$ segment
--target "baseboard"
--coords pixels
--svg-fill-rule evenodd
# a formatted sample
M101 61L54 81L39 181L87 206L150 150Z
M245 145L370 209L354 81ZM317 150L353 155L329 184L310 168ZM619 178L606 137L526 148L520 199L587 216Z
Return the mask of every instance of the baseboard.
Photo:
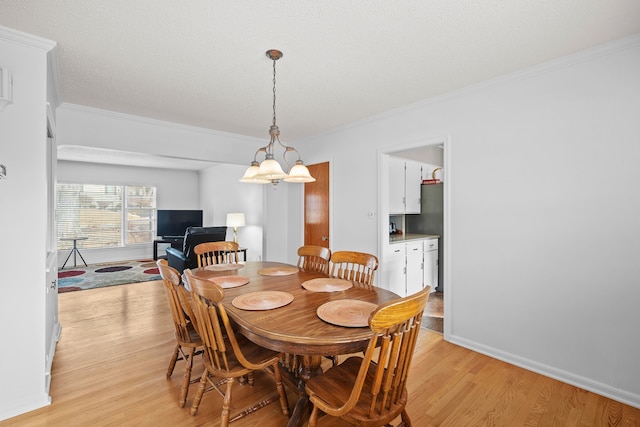
M45 393L49 394L51 379L51 375L52 365L55 354L56 349L61 333L61 324L57 321L53 326L52 331L51 342L50 347L46 356L45 377Z
M537 373L617 401L640 409L640 395L634 394L581 376L524 358L483 345L471 340L448 334L445 339L450 342L488 356Z
M11 402L3 401L0 410L0 421L6 420L25 413L47 406L51 404L51 400L48 394L44 393L34 400L32 397L29 401L19 402Z

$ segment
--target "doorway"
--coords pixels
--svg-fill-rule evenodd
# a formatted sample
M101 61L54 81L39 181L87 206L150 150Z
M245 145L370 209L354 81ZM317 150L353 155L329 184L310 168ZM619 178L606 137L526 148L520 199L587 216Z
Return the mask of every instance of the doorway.
M449 238L448 225L449 188L447 184L450 171L448 155L449 137L443 137L438 139L391 147L381 153L380 187L381 193L380 198L382 202L380 210L380 253L383 257L392 251L385 250L385 246L390 248L385 231L390 228L391 221L395 224L402 223L406 233L414 234L439 235L438 244L438 258L437 262L438 272L438 284L431 296L423 320L423 326L444 334L448 329L446 325L451 324L445 313L450 312L446 309L450 304L450 295L448 267L449 263ZM391 178L387 169L389 162L384 160L394 157L421 163L427 166L426 173L422 173L422 179L433 182L437 177L440 183L436 185L421 185L421 207L418 213L390 216L387 192L391 191L390 185L387 180ZM393 265L393 261L388 262L383 259L380 266ZM434 221L439 222L440 226L433 226ZM448 294L445 300L445 290ZM425 202L426 197L431 201ZM443 176L446 170L447 177Z

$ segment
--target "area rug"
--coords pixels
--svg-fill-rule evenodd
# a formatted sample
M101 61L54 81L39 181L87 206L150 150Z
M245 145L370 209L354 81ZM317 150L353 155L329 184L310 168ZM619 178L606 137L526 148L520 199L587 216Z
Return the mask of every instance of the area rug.
M82 290L140 282L159 280L161 279L156 263L152 260L138 260L136 261L128 261L116 263L92 264L87 267L74 267L70 269L66 269L58 271L58 292L61 293Z

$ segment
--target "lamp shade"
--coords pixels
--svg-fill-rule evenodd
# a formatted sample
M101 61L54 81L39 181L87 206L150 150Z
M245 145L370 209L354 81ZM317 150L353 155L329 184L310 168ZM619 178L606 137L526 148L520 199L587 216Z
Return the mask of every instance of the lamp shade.
M245 218L244 213L229 213L227 214L227 218L226 225L229 227L238 227L245 226Z
M266 158L260 165L259 172L253 177L256 178L266 180L279 180L288 176L282 169L281 165L277 161L272 158Z
M266 179L262 179L256 176L259 171L259 164L254 161L251 165L245 172L244 176L238 181L248 183L270 183L271 181Z
M297 161L295 165L291 169L289 173L288 177L284 178L284 182L294 182L303 183L314 182L317 180L311 176L308 169L301 161Z

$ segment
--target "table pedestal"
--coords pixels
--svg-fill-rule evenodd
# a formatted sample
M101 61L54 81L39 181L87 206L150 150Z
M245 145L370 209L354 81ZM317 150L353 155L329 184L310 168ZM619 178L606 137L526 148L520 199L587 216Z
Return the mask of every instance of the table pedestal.
M296 356L302 358L302 363L298 371L298 400L296 403L288 422L287 427L301 426L305 424L302 422L307 419L312 409L308 396L305 390L305 385L308 380L314 376L322 374L321 364L322 356Z

